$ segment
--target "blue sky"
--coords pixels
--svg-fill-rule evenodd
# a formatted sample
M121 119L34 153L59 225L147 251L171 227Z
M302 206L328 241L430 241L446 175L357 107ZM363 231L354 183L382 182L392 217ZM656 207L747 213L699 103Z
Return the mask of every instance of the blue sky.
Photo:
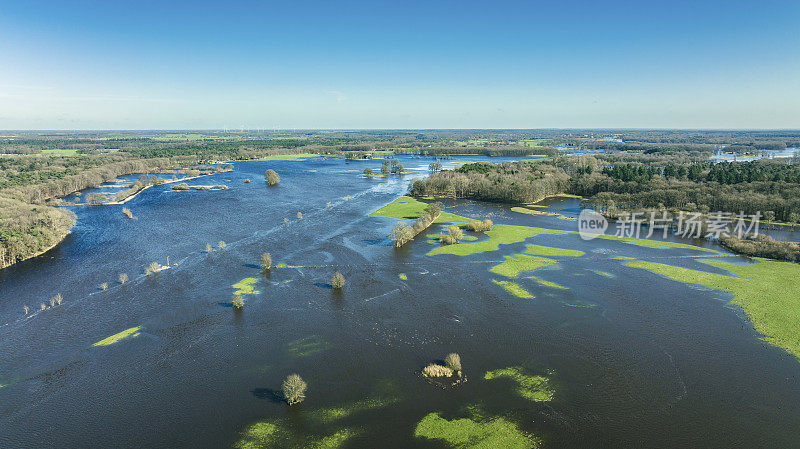
M196 129L229 127L266 128L532 128L601 127L712 128L800 128L800 3L796 1L493 1L384 2L344 1L244 2L164 1L0 1L0 129Z

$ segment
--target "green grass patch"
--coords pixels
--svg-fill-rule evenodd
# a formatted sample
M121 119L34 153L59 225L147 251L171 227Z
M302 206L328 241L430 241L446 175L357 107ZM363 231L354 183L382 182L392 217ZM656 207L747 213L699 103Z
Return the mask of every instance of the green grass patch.
M272 155L257 159L259 161L282 160L295 160L321 156L320 154L306 153L301 153L299 154L290 154L276 155Z
M511 207L511 211L519 213L522 213L530 215L537 215L554 216L558 215L557 213L549 212L542 211L533 209L529 209L525 207Z
M758 258L755 264L739 265L721 261L703 261L703 263L732 272L739 277L721 275L658 263L639 261L627 262L626 266L646 269L681 282L702 285L717 289L728 291L734 294L733 303L739 305L748 316L755 329L763 335L762 339L770 344L783 348L800 359L800 286L797 281L800 277L800 264Z
M406 220L413 220L419 218L429 204L419 201L412 197L404 196L397 199L383 207L369 214L371 216L382 216ZM468 218L445 212L441 212L440 216L433 223L456 223L460 222L464 223L472 221Z
M239 294L243 295L248 294L258 294L261 292L254 289L253 285L257 282L257 278L245 278L231 286L235 289L234 294Z
M346 418L354 414L362 412L376 410L391 405L395 404L400 401L398 397L392 397L368 398L351 403L343 406L318 409L308 413L308 418L324 423L329 423Z
M45 156L75 156L78 154L76 149L42 149L41 154Z
M449 420L443 418L437 413L429 413L417 424L414 435L416 437L443 441L453 448L464 449L494 449L498 448L511 449L529 449L533 447L539 447L541 440L524 432L514 423L502 417L475 419L466 418Z
M525 290L517 284L509 281L505 281L491 280L496 284L501 286L509 293L520 298L527 299L535 298L532 294Z
M333 346L318 335L313 335L297 340L293 341L287 344L287 350L293 358L306 357L329 349Z
M522 254L519 255L505 256L505 261L492 267L489 271L504 276L514 278L518 276L521 272L532 271L547 266L555 264L556 260Z
M543 376L535 376L527 374L521 367L510 367L506 368L485 372L484 380L491 380L503 378L512 380L516 385L516 393L522 397L529 400L538 402L551 400L555 392L553 388L550 386L548 378Z
M613 274L606 272L598 270L590 270L597 274L602 276L610 278L614 278L615 277Z
M528 276L527 279L531 279L535 280L541 285L553 288L564 289L569 289L569 288L561 285L554 282L544 280L535 276Z
M611 259L613 260L636 260L636 259L631 257L625 256L616 256Z
M427 254L429 255L446 254L461 255L465 255L498 250L500 244L508 244L521 242L530 237L541 234L566 234L572 232L533 227L510 225L495 225L491 230L484 232L490 240L465 244L449 245L436 248Z
M532 244L528 244L525 253L538 256L556 256L579 257L585 254L583 251L550 247Z
M348 428L341 429L330 435L322 437L311 435L291 429L283 419L256 423L247 428L243 433L241 438L235 443L234 448L241 449L286 448L288 447L316 449L337 449L359 433L357 430Z
M700 247L693 245L667 241L636 238L628 237L618 237L614 235L602 234L597 236L597 238L603 238L603 239L619 241L630 244L645 247L664 249L662 248L681 248L716 253L718 252L709 248Z
M116 334L110 336L104 339L93 344L93 346L106 346L114 344L122 340L129 338L134 338L140 335L141 326L137 326L123 331Z
M401 273L397 276L402 280L407 281L408 279L407 275L405 273Z

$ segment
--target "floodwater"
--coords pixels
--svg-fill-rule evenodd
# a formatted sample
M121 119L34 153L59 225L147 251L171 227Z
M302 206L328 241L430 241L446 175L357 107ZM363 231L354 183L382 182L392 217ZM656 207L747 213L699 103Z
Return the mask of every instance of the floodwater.
M46 255L0 271L0 386L0 448L231 447L250 424L263 420L289 423L299 434L320 432L309 416L323 407L341 407L389 389L396 400L379 409L353 413L339 424L361 432L342 447L447 447L441 442L413 437L416 424L428 413L439 412L447 419L466 417L466 407L477 406L490 415L505 416L552 448L789 448L800 442L800 362L780 349L763 343L727 293L675 282L647 271L626 267L613 257L620 255L714 271L697 260L697 250L647 248L606 240L583 241L575 234L540 236L471 256L425 255L437 245L421 237L398 250L386 238L397 220L367 215L401 195L431 160L402 157L402 163L415 171L406 176L367 179L357 175L366 167L380 168L380 160L345 162L342 158L234 163L235 171L193 180L190 185L228 184L229 190L174 192L168 185L152 187L126 204L138 219L129 221L118 206L74 206L79 222L69 238ZM506 255L523 253L526 243L583 250L583 257L559 257L559 264L530 273L569 288L555 289L521 277L516 281L537 298L518 299L491 281L504 279L488 271ZM576 221L511 212L507 206L461 201L446 203L448 212L508 224L575 230ZM522 365L529 373L547 375L556 393L550 402L532 402L516 396L512 383L483 380L483 372ZM468 382L442 390L421 379L420 369L450 352L460 352ZM295 371L309 383L306 401L290 409L274 397L285 376ZM234 284L248 277L257 279L242 311L230 307ZM287 266L262 276L258 267L259 254L266 251ZM140 325L140 335L108 346L91 346L106 337ZM580 207L575 200L552 199L548 210L575 217ZM168 256L173 268L146 277L142 270L153 260L165 265ZM279 187L266 187L262 176L269 167L281 174ZM341 294L327 284L336 270L348 279ZM40 312L38 305L61 292L64 304ZM225 249L206 254L204 245L225 241ZM127 273L131 281L121 286L117 281L118 273ZM459 157L448 164L487 158ZM746 260L725 254L725 260ZM33 310L26 319L23 305Z

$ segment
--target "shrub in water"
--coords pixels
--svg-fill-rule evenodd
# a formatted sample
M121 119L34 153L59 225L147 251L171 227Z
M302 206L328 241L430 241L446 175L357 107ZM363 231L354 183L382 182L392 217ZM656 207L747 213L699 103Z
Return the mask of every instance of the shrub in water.
M298 374L291 374L283 381L282 388L283 394L288 404L292 405L303 401L305 397L305 393L307 385Z
M461 361L459 354L455 353L449 353L445 358L445 362L448 368L449 368L460 376L461 370L462 370Z
M29 313L29 307L27 305L23 306L23 307L25 315L28 315Z
M100 286L103 291L107 290L108 286L108 283L103 282Z
M262 270L267 271L271 269L272 263L272 259L270 253L266 252L261 254L260 258L261 262L261 266Z
M221 250L225 249L226 247L226 243L224 241L220 241L218 244L218 248Z
M453 370L447 367L432 363L423 369L423 375L426 377L449 377L453 375Z
M345 284L345 280L344 276L340 273L339 272L335 272L332 277L331 280L331 285L336 289L341 289Z
M118 279L121 284L125 284L129 279L128 275L125 273L120 273Z
M242 308L244 304L244 300L242 295L237 293L233 297L232 301L231 301L233 305L236 309L240 309Z
M265 172L265 179L268 185L271 186L277 185L280 181L280 177L279 176L274 170L270 169Z

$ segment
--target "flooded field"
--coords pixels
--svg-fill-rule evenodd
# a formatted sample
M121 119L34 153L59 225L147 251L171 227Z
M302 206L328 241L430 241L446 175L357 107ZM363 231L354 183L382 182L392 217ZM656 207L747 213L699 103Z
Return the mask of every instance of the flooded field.
M364 167L379 171L381 160L347 162L342 158L237 162L233 171L197 179L189 185L227 185L229 189L173 191L169 185L154 186L126 204L136 219L123 216L122 206L73 206L79 222L64 242L44 255L0 271L0 447L204 447L468 447L627 448L704 447L788 448L800 442L800 363L795 355L764 340L729 292L669 279L644 261L717 274L731 274L722 267L705 261L751 264L705 242L673 240L677 245L660 248L612 239L581 240L576 233L579 199L549 198L539 214L515 212L510 206L463 201L446 201L444 212L495 223L496 234L466 233L475 238L447 248L425 237L448 227L440 222L398 250L387 237L398 219L369 214L402 197L414 176L424 176L431 160L401 156L407 175L363 178ZM422 368L452 352L460 353L465 381L446 388L421 376ZM293 372L309 383L305 401L289 408L280 398L281 381ZM271 188L263 182L265 169L278 171L282 182ZM274 268L263 274L259 267L259 255L271 252ZM336 270L346 278L344 289L332 289L329 279ZM143 271L152 261L170 267L148 276ZM245 300L241 311L230 304L237 291ZM456 157L444 166L488 158ZM49 299L61 293L64 303L50 307Z

